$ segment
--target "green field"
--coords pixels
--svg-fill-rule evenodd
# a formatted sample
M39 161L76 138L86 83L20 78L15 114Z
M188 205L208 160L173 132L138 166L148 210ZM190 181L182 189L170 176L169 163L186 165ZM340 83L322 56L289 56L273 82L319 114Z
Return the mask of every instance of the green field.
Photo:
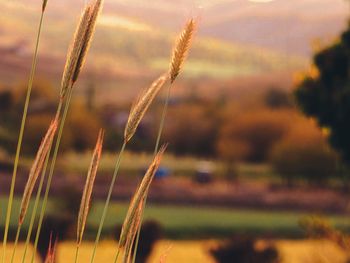
M145 219L153 219L158 221L163 226L166 238L176 239L211 238L227 237L235 233L258 235L266 235L278 237L302 237L303 233L298 224L298 220L307 214L295 212L277 212L237 209L212 208L208 207L193 207L165 205L148 205L145 214ZM110 208L106 221L104 234L111 237L111 230L122 223L127 207L127 203L113 203ZM99 201L92 206L86 234L86 238L93 238L95 234L103 207L103 203ZM350 229L350 222L349 217L341 216L329 216L328 219L337 227L344 229ZM16 227L18 213L14 213L11 223L12 227ZM51 200L49 204L49 209L51 213L58 209ZM3 212L6 199L1 197L1 207ZM19 199L16 199L14 205L16 211L18 211L19 203ZM4 214L2 211L1 216L1 225L4 224ZM25 221L24 228L28 226L28 221Z

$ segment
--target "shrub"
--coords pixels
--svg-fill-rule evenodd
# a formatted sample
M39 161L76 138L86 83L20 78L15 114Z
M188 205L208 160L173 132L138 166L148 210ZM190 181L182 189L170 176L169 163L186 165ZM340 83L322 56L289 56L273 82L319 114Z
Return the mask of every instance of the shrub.
M155 221L147 221L142 224L142 227L140 233L140 237L138 245L137 255L136 262L139 263L145 263L150 255L155 244L161 237L162 235L162 229L159 223Z
M265 105L270 108L274 109L289 108L292 106L292 102L291 98L288 93L284 90L280 88L271 87L266 93L264 99Z
M52 120L52 115L43 113L44 114L37 114L29 116L28 117L26 128L26 132L24 136L24 140L23 151L26 153L35 154L38 149L38 144L39 146L42 138L45 134L47 130L47 128Z
M13 96L11 92L12 91L6 90L2 90L4 91L0 91L0 114L4 112L6 112L10 110L13 105Z
M288 185L293 185L297 180L302 179L306 180L310 183L317 184L326 182L336 172L337 156L335 152L330 149L326 142L326 138L318 128L317 130L315 123L309 122L305 122L295 126L294 126L287 136L276 145L272 151L270 160L274 170L286 181Z
M217 152L220 157L227 161L236 161L241 160L248 161L261 162L266 160L272 147L285 135L291 123L290 118L295 114L291 111L256 110L256 111L247 112L240 115L231 117L226 119L219 133L219 137L217 143Z
M93 147L95 142L96 136L98 133L100 127L100 123L97 117L92 113L87 111L85 107L81 105L77 104L72 104L71 114L67 121L67 128L68 136L71 136L71 145L73 149L79 151L83 151ZM62 137L64 139L66 135Z
M209 251L219 263L230 263L234 262L245 263L275 263L280 262L276 248L269 246L261 249L257 249L255 240L250 238L244 237L234 237L228 241L228 242L213 249Z
M211 155L214 151L214 143L216 135L216 126L210 112L201 105L185 105L181 104L181 105L169 109L169 116L164 133L164 141L171 141L171 148L176 154L187 153L185 154L191 153L199 155Z
M162 227L157 221L153 220L146 220L142 225L140 232L140 237L138 245L137 253L137 257L135 262L140 263L145 263L151 254L152 251L156 242L157 241L161 238L163 234L163 230ZM121 230L121 226L118 226L115 231L115 237L119 237L120 235Z

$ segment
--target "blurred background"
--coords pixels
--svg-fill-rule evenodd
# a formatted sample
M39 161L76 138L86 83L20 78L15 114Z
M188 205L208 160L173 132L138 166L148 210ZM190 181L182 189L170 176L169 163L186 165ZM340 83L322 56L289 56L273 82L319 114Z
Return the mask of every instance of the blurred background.
M146 87L160 74L167 70L173 43L188 18L196 17L199 25L189 57L179 78L173 87L163 140L169 143L169 148L150 191L141 241L140 262L158 262L162 255L170 262L335 262L347 262L349 258L347 230L350 230L349 203L350 175L348 167L350 156L350 53L349 2L344 0L156 0L152 1L130 0L106 0L86 64L75 90L69 118L64 133L51 193L48 224L57 225L62 233L58 253L59 262L74 254L75 220L93 148L100 126L106 129L104 152L95 187L94 198L85 238L92 241L95 235L131 105L141 90ZM41 6L39 0L0 0L0 223L3 230L5 207L11 179L13 158L15 152ZM83 0L49 0L40 45L37 71L30 105L16 190L18 207L31 164L40 142L56 110L61 77L69 44L84 4ZM123 161L103 234L105 240L98 255L102 263L114 254L118 233L130 199L151 159L165 94L161 94L150 109L130 145ZM92 245L86 241L85 248L88 258ZM12 235L17 225L17 216L13 216Z

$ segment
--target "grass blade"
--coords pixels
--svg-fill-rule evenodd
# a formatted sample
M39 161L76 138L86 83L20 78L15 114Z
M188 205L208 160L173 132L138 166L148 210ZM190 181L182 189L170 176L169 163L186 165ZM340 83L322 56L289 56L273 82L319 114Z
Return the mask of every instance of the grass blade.
M51 144L54 138L57 128L58 121L56 118L51 124L45 136L42 141L31 169L25 188L22 199L20 210L19 225L22 225L24 219L26 214L34 187L42 169Z
M130 205L124 221L119 241L119 247L124 247L126 244L127 237L133 222L136 219L137 211L144 198L147 193L151 183L157 170L159 166L163 155L166 148L166 145L160 148L160 150L149 167L138 188L134 196Z
M6 213L5 226L3 240L3 245L2 262L5 263L6 253L6 249L8 233L11 216L13 200L14 190L16 180L20 154L22 145L24 131L31 93L34 78L36 70L38 53L41 33L42 29L44 14L45 9L47 4L47 0L43 1L43 6L40 18L36 40L35 49L29 79L24 107L23 112L19 134L15 157L13 172L12 176L8 203Z
M175 80L179 74L183 64L188 54L189 49L192 41L195 29L196 29L197 23L194 19L190 19L187 23L185 27L179 37L174 48L171 60L170 69L169 73L171 81L167 88L166 97L162 113L156 141L154 151L155 156L157 152L159 147L161 137L163 130L170 97L171 88L172 84ZM135 262L138 247L139 237L140 237L141 223L136 237L135 248L133 258L133 263ZM144 207L146 205L147 193L145 199L143 203ZM142 216L141 221L142 223Z
M131 109L129 116L128 121L126 125L124 133L124 137L125 141L129 141L133 136L135 133L138 126L147 110L158 93L163 86L167 79L167 75L162 75L157 79L153 82L149 88L143 92L137 101Z
M86 180L79 211L77 227L77 243L75 261L76 263L78 260L78 256L80 244L81 244L85 227L90 206L93 187L96 176L99 163L101 157L103 140L104 135L104 131L100 130L99 134L95 148Z

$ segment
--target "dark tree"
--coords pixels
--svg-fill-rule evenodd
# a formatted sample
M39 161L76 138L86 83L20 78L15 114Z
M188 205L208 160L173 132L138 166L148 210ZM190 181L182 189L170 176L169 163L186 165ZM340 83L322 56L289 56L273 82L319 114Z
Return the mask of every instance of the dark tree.
M273 87L271 87L266 93L264 99L266 106L272 109L290 108L292 107L292 103L290 98L290 94L287 92L279 88Z
M348 29L342 33L339 41L315 54L314 59L314 63L318 71L317 76L308 76L300 83L295 91L296 100L303 112L307 115L316 118L320 126L330 128L330 134L329 139L331 145L340 153L346 163L350 164L350 71L350 23Z
M241 263L279 263L280 261L277 249L273 247L269 246L259 250L256 247L255 240L248 237L232 237L229 241L215 248L210 250L210 254L211 253L218 263L230 263L234 262Z

